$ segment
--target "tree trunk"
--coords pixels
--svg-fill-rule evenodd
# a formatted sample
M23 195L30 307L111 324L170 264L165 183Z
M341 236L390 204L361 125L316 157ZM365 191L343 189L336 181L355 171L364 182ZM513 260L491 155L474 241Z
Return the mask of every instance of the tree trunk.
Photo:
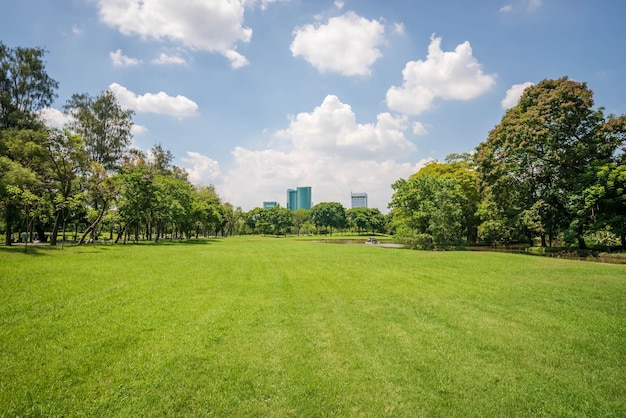
M62 209L58 209L55 216L55 219L52 232L50 236L50 245L52 246L56 246L57 244L57 240L58 230L63 216Z
M121 237L124 235L128 224L125 224L120 230L116 239L116 240L113 242L117 244Z
M106 210L107 204L105 201L102 206L102 208L97 217L94 221L84 232L79 241L77 245L83 245L87 236L91 233L93 233L101 220L103 217Z
M12 245L12 232L11 225L12 221L10 212L11 208L9 205L6 210L5 223L6 221L5 234L5 245L10 246Z
M541 246L543 247L547 247L546 236L546 234L542 232L540 235L541 239Z

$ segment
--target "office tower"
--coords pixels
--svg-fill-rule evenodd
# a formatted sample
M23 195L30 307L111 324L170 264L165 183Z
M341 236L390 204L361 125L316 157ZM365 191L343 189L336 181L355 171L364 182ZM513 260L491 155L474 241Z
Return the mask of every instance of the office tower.
M311 209L312 204L311 203L311 187L297 187L297 209Z
M287 208L293 211L300 209L311 209L312 203L311 197L312 195L311 191L311 187L307 186L308 187L297 187L297 189L287 189Z
M367 193L352 193L351 191L351 206L352 208L363 207L368 207L367 198Z
M288 189L287 192L287 205L286 207L292 211L293 211L297 209L297 191L293 189Z

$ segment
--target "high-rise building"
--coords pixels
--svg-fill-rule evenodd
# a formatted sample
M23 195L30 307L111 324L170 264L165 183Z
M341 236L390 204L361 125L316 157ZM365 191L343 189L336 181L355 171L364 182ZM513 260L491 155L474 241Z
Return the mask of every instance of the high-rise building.
M367 193L352 193L351 191L351 207L353 208L364 207L368 207L367 197Z
M295 211L297 208L297 191L293 189L288 189L287 192L287 208L292 211Z
M287 208L293 211L300 209L311 209L312 204L311 195L311 186L305 187L297 187L297 189L287 189Z
M312 204L311 197L311 187L297 187L297 209L311 209Z
M278 203L274 201L264 201L263 204L263 209L270 209L270 208L278 206Z

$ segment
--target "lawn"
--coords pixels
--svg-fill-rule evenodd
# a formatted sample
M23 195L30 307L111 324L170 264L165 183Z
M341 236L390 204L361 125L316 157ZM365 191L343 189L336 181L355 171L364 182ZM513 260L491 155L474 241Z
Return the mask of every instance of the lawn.
M626 266L487 252L419 252L362 245L329 244L286 238L232 238L172 243L53 248L46 247L14 248L0 247L0 416L367 416L623 416L626 412Z

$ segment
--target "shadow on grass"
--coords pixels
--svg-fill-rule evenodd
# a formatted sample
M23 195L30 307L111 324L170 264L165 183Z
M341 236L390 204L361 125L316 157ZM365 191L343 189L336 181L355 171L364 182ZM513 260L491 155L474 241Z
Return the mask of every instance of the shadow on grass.
M59 247L51 247L48 245L29 245L25 247L22 243L10 246L0 246L0 253L8 253L21 254L35 256L42 256L47 255L51 251L56 251L62 249Z

